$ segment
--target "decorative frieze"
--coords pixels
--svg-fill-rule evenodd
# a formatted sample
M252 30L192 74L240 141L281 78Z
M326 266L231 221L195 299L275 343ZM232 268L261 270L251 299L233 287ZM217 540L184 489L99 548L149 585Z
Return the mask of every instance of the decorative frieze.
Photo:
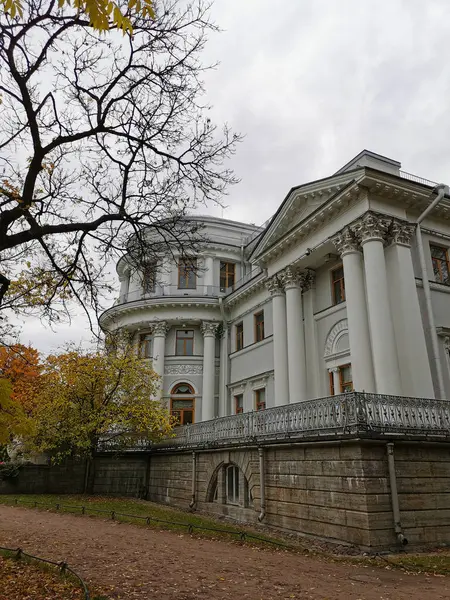
M202 365L182 364L178 364L174 365L166 365L165 370L165 375L202 375L203 371Z
M342 319L333 326L328 335L326 340L325 347L324 357L326 358L331 356L335 353L335 349L336 343L339 338L344 332L347 333L348 331L348 319Z

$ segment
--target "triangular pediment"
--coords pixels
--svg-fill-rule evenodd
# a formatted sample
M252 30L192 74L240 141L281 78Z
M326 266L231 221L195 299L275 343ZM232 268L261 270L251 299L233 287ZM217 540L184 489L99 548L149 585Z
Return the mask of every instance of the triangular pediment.
M304 221L311 214L329 201L355 180L355 172L350 172L337 175L300 186L292 188L256 245L252 253L252 258L256 259L285 236L290 231Z

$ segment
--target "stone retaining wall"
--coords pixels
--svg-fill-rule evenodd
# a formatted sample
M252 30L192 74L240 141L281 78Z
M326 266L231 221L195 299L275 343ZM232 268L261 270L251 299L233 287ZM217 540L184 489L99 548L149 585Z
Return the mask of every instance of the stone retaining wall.
M374 549L392 547L397 544L393 523L386 447L386 443L374 441L314 443L265 449L266 497L266 515L263 523L283 529ZM450 444L405 443L395 443L396 472L402 525L410 543L434 545L443 542L450 542ZM254 450L241 450L198 452L196 491L198 508L210 512L229 515L247 522L256 522L260 509L260 490L258 452ZM192 452L152 455L149 499L187 509L191 498ZM231 463L236 464L246 477L252 500L252 506L247 507L212 501L208 494L217 469Z

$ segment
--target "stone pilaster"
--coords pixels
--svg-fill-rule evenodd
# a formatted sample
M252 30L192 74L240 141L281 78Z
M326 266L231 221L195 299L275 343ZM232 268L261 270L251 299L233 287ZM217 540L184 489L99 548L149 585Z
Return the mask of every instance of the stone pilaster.
M163 388L164 365L165 359L165 339L169 328L164 320L152 324L153 344L153 361L152 363L154 371L160 376L160 388L156 398L160 399L162 394Z
M286 302L287 334L288 362L289 394L289 402L295 402L307 400L306 362L305 347L305 339L303 319L302 292L300 275L297 268L289 266L284 270L284 278Z
M370 342L369 324L367 310L367 303L365 290L363 261L359 241L354 232L348 226L341 230L332 240L343 261L346 300L353 383L355 391L364 391L372 394L376 391Z
M385 250L386 262L390 299L398 360L401 378L403 395L409 395L430 398L434 397L434 391L431 372L417 290L410 247L415 228L410 223L396 219L391 224L389 235L389 245Z
M284 278L282 274L272 277L267 283L267 287L272 297L273 329L274 374L274 405L279 406L289 403L288 359L287 336L286 301L284 290Z
M376 392L383 394L402 395L401 384L389 294L384 246L388 238L388 233L392 220L368 212L352 227L363 248L369 328L371 336Z
M201 329L204 337L203 362L203 376L201 421L211 420L216 416L215 411L215 357L216 335L219 324L215 322L202 321Z
M320 385L321 375L321 371L319 365L319 357L316 322L314 318L315 300L315 289L316 273L313 269L308 269L301 274L301 283L303 294L304 327L305 337L305 347L307 348L306 359L307 381L307 394L308 398L313 398L321 395L321 389Z

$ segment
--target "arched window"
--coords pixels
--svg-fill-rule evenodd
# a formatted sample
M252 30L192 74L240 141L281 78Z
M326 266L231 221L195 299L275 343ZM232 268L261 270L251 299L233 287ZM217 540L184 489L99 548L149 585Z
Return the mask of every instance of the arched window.
M242 507L244 508L252 506L253 500L249 487L248 481L244 474L235 463L224 464L222 463L213 475L207 496L207 501L222 504L228 504Z
M181 398L184 396L194 395L194 390L190 384L186 383L178 383L172 388L171 395L171 408L170 406L171 415L175 417L179 425L186 425L194 423L195 407L195 398ZM175 398L172 396L178 396Z

